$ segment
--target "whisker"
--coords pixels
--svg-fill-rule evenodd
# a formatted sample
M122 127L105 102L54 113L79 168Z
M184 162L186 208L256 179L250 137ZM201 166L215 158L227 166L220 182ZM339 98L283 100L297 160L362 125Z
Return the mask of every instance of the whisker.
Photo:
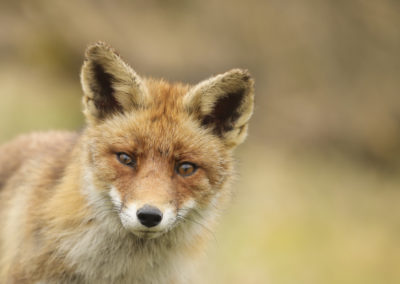
M177 219L185 221L188 221L196 224L200 226L204 229L209 233L210 233L217 244L218 246L218 241L213 231L204 224L202 223L187 217L188 216L183 216L178 214L177 217Z

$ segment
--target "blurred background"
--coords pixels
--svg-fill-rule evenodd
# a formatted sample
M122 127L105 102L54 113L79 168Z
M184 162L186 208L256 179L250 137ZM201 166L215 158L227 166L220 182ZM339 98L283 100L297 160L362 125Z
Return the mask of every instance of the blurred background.
M54 129L80 129L84 122L81 112L81 95L79 73L85 48L90 43L102 40L115 47L139 74L192 83L236 67L248 68L256 80L256 106L248 139L237 151L238 173L233 203L225 212L212 240L208 255L199 269L198 283L400 283L400 44L400 2L395 0L324 0L283 1L275 0L231 0L209 1L202 0L82 1L42 1L1 0L0 8L0 142L6 141L21 133Z

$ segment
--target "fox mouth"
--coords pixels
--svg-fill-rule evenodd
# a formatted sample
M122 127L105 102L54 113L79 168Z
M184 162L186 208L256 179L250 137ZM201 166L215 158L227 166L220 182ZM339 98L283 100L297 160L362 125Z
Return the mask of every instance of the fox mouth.
M165 233L167 231L155 231L143 230L140 230L136 231L131 231L132 234L141 239L154 239L159 237Z
M171 207L165 207L161 210L154 206L147 205L147 204L139 206L132 202L130 205L125 207L118 211L119 218L123 227L129 232L141 239L154 239L164 234L172 229L178 221L176 209Z
M192 198L178 208L170 205L154 205L144 202L139 203L137 202L132 202L127 205L122 203L119 193L115 187L112 187L109 194L113 205L121 223L125 230L140 239L154 239L159 237L174 229L178 225L185 221L185 216L193 210L196 203Z

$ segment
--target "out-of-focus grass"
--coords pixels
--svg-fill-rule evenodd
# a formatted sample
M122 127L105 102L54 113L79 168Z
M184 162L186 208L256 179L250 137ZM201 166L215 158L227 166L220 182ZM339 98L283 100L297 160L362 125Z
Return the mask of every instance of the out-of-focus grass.
M345 157L332 156L328 157L289 154L280 148L270 149L252 144L242 149L239 156L241 177L235 186L237 194L234 199L234 205L224 214L206 265L207 273L202 273L200 283L344 283L353 284L400 283L400 249L398 245L400 238L400 208L398 204L400 197L400 177L383 175L375 170L353 162Z

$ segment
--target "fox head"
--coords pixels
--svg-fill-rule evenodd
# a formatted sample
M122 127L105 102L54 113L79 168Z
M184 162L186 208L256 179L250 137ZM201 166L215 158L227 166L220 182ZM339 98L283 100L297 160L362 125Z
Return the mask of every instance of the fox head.
M155 238L186 222L202 220L209 211L220 207L220 203L229 195L228 183L232 175L232 150L246 138L248 123L253 111L253 81L246 70L234 69L201 82L194 86L177 83L171 84L163 80L142 78L110 47L101 42L88 47L81 73L81 81L84 94L83 101L85 114L88 126L86 130L86 178L90 183L92 189L90 193L97 200L112 207L112 214L117 214L124 228L140 238Z

